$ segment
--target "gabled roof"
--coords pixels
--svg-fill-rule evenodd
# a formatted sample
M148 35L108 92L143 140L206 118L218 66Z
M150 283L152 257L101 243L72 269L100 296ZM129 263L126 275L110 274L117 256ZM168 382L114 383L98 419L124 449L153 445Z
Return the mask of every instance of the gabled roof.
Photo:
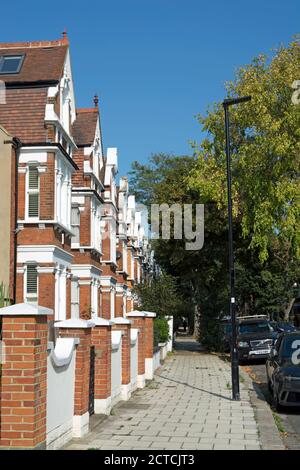
M95 138L97 124L99 116L99 112L97 107L93 108L82 108L76 110L76 119L73 125L72 133L75 143L79 146L89 146L93 145Z
M5 55L15 55L24 54L24 59L19 73L14 74L0 75L0 79L6 83L28 83L44 81L58 81L62 76L66 54L69 44L68 40L65 33L63 39L52 41L41 41L17 43L0 43L0 56Z

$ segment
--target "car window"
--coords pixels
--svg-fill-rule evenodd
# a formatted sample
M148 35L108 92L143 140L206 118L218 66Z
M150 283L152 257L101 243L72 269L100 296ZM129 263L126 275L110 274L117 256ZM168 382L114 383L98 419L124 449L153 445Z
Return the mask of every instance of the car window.
M266 321L262 321L264 322L256 322L250 323L252 322L241 324L239 326L239 331L241 334L246 333L252 333L269 332L273 332L274 330L270 323Z

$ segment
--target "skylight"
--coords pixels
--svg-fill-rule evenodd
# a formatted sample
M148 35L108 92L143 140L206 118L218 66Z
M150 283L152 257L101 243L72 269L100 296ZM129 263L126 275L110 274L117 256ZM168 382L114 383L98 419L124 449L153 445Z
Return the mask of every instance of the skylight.
M21 68L24 57L24 55L7 55L5 56L0 56L0 74L14 74L19 73L19 72Z

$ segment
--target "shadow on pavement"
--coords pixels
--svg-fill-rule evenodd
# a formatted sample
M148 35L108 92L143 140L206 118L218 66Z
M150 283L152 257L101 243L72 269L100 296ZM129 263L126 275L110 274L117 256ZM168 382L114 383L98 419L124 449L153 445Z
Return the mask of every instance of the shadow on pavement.
M177 334L175 339L174 342L174 349L176 352L187 353L201 352L205 352L205 348L202 347L200 343L191 336L190 336L183 334Z
M224 399L228 401L232 401L232 399L226 396L216 393L206 390L202 388L196 387L187 383L188 382L183 382L161 375L159 375L160 378L176 383L180 385L183 385L193 389L198 390L213 396L219 398Z

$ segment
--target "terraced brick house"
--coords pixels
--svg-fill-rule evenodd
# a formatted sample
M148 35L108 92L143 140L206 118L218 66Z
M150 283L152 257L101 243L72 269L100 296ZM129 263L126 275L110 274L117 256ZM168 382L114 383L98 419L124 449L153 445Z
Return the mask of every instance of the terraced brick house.
M103 203L104 177L105 167L97 95L94 99L94 108L76 109L76 120L73 126L73 133L77 148L74 152L74 160L79 168L72 176L72 194L71 223L73 235L71 245L73 257L73 263L71 268L72 276L72 295L71 300L72 318L95 318L101 315L102 297L100 289L100 284L102 271L101 267L102 245L101 220L104 208Z
M6 84L6 104L0 104L0 122L9 134L18 138L22 143L19 153L18 165L17 232L15 239L17 247L16 279L16 302L28 302L42 305L55 310L54 321L75 318L103 317L110 320L133 309L132 287L143 278L145 254L142 248L143 238L140 214L136 209L134 196L129 194L128 181L123 177L117 187L118 161L117 148L108 148L105 157L102 141L98 100L96 96L92 108L76 109L68 38L64 32L61 40L0 44L1 63L0 78Z
M18 173L18 199L17 272L17 287L16 300L41 304L54 310L56 320L70 317L71 271L73 256L71 252L71 187L72 175L78 168L73 158L73 152L76 148L72 133L72 126L76 117L72 75L68 40L65 34L62 39L54 41L0 44L0 55L8 66L1 70L0 76L6 86L6 104L0 105L0 120L11 135L18 137L22 142L19 158Z

